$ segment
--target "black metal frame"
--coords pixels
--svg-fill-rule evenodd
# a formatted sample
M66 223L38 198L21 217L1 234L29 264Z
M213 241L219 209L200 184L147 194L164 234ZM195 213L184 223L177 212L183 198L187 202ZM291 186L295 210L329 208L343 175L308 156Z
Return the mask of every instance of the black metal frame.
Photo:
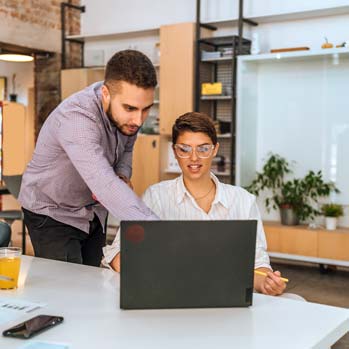
M85 11L85 6L81 6L70 4L71 3L62 2L61 5L61 50L62 48L61 65L62 69L66 69L66 42L70 42L80 44L81 46L81 67L85 66L84 65L84 41L79 39L67 38L66 35L66 24L65 17L66 11L65 13L66 8L74 9L79 11L82 13L86 12Z
M205 23L201 23L201 0L196 0L196 53L195 76L195 110L199 112L201 97L200 71L201 57L201 45L204 44L212 46L216 50L220 47L224 46L225 47L232 46L232 84L231 89L232 93L231 114L231 150L230 183L235 184L235 165L234 165L236 146L236 102L237 68L237 56L241 54L249 54L244 48L244 46L248 46L248 51L249 51L250 40L244 39L243 36L243 25L244 23L255 26L259 24L249 19L243 17L243 0L239 0L238 35L221 37L201 38L201 29L204 28L211 30L217 30L217 27ZM213 101L214 114L213 117L215 120L217 109L217 101ZM217 63L213 63L214 64L213 73L216 80L217 77Z

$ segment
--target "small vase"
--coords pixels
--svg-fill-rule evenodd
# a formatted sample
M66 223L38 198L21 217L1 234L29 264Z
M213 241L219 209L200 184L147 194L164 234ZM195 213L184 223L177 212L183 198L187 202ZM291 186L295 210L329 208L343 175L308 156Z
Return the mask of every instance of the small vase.
M17 100L17 94L11 94L10 93L9 98L11 102L16 102Z
M325 217L326 229L329 230L335 230L337 225L337 218L335 217Z

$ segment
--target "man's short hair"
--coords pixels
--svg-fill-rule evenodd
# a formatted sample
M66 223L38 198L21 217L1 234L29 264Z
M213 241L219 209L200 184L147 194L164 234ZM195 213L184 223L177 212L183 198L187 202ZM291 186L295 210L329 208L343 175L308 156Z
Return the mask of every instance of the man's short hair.
M175 145L179 136L179 135L186 131L193 132L200 132L206 134L211 140L214 145L218 144L217 143L217 138L216 129L212 120L209 116L203 113L195 112L189 112L184 114L177 118L172 128L172 141Z
M141 52L134 50L124 50L116 53L111 57L106 66L104 83L109 89L113 89L117 88L117 84L122 81L132 84L144 89L155 88L157 84L157 79L155 69L149 58Z

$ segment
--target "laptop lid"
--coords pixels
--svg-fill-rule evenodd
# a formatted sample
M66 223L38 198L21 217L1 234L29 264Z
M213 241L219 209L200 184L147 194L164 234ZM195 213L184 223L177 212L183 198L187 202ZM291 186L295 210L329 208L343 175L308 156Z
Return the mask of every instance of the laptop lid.
M225 220L222 221L121 221L121 265L120 288L120 307L125 309L193 308L218 307L244 307L252 305L257 220Z

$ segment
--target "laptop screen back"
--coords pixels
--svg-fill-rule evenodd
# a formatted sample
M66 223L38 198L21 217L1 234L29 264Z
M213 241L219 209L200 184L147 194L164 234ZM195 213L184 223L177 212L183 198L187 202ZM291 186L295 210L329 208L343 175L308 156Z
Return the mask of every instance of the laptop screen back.
M120 289L120 307L126 309L190 308L199 307L239 307L248 306L252 304L256 236L257 220L244 220L229 221L121 221L121 266Z

